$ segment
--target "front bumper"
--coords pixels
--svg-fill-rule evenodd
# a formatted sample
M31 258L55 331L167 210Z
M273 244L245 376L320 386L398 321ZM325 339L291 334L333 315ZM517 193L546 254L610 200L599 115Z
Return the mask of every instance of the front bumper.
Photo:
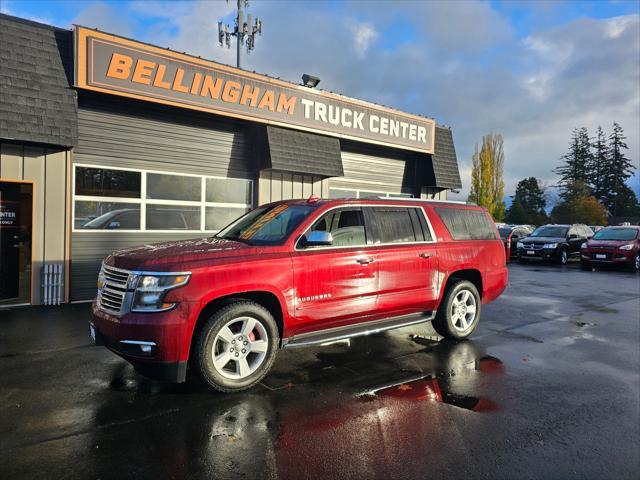
M595 251L596 250L583 249L581 252L581 261L584 263L603 264L614 265L634 265L637 252L633 250L624 251L616 250L609 250L605 251L601 250ZM606 258L597 258L602 255Z
M559 254L559 250L557 247L553 249L538 249L530 250L519 248L517 250L517 257L522 259L543 260L541 261L549 260L553 260L558 258ZM533 252L532 254L528 252Z
M154 313L131 313L118 317L99 309L94 301L92 305L92 317L90 323L95 333L95 345L102 345L131 363L137 371L152 378L183 383L185 379L188 356L188 329L191 307L189 303L180 303L173 311Z

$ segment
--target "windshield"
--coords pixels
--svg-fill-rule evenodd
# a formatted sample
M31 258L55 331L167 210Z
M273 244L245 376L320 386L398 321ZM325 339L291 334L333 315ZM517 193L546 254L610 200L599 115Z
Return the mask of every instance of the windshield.
M591 239L598 240L618 240L623 241L636 239L638 234L638 229L628 228L605 228L598 231Z
M512 229L508 227L502 227L498 229L501 239L506 239L509 234L511 233Z
M566 238L567 233L569 229L568 227L556 226L543 226L536 229L530 236L533 237L545 237Z
M224 239L259 245L274 245L281 244L315 208L310 205L300 205L278 204L265 207L258 208L250 212L219 232L215 237Z

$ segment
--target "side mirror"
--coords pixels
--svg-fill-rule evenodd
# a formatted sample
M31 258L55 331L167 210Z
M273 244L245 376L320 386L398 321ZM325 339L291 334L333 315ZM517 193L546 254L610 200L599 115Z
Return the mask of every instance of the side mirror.
M578 238L578 235L576 234L570 234L569 237L569 239L574 239Z
M121 225L120 226L120 222L116 221L111 221L107 227L107 229L119 229Z
M332 236L330 232L322 231L312 231L307 236L303 236L301 240L302 245L306 247L313 246L328 246L332 245L333 241Z

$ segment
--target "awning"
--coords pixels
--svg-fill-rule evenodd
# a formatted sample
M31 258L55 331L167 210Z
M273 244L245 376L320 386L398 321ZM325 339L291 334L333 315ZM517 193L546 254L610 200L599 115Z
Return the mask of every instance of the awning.
M303 132L268 125L262 128L266 129L265 142L261 142L266 148L263 167L275 170L300 173L326 177L343 176L343 169L341 157L340 141L336 138Z
M432 186L445 189L460 189L462 186L454 144L451 129L444 127L436 126L435 133L435 149L432 159L434 183L426 186Z

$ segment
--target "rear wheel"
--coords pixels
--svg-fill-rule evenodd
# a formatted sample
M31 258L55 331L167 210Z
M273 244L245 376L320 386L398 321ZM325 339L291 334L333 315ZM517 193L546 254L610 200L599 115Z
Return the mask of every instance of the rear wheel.
M279 342L278 327L270 312L259 304L249 301L238 301L224 307L212 315L200 331L196 340L193 358L197 372L204 382L211 387L222 392L231 392L247 389L258 383L268 372L275 358Z
M636 255L635 260L635 270L636 272L640 272L640 253Z
M465 280L461 280L450 286L438 310L436 317L433 322L433 326L437 333L446 338L455 339L463 339L468 337L475 329L480 319L481 307L480 296L474 284Z

